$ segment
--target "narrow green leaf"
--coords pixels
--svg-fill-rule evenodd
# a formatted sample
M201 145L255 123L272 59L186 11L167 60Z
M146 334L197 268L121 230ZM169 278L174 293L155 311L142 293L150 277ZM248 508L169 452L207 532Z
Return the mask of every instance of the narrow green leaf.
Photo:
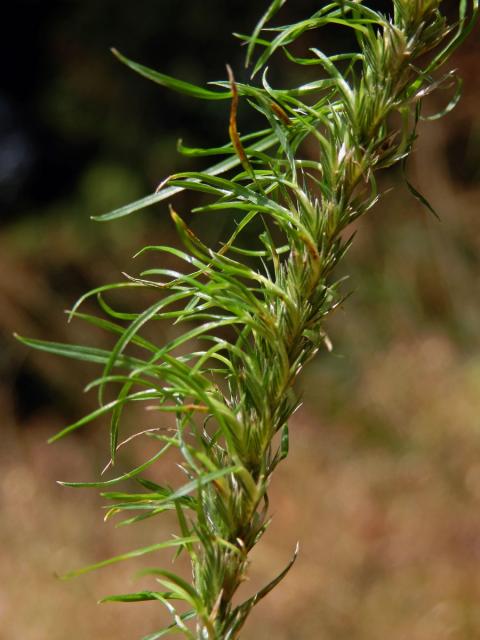
M184 485L170 494L170 495L162 500L172 502L182 497L186 496L197 489L202 488L214 481L228 475L242 472L243 467L239 465L234 465L212 472L206 473L194 480ZM160 500L158 504L162 504Z
M184 190L184 187L166 187L150 195L105 214L98 216L92 216L92 219L104 222L120 218L160 202L168 199ZM205 175L213 176L222 174L240 165L240 161L237 156L233 156L210 167L204 171ZM263 151L273 146L277 141L275 135L271 134L250 146L253 151L258 150Z
M220 93L216 91L212 91L172 77L159 72L133 61L129 59L114 48L110 49L117 58L127 66L141 75L154 82L168 88L191 97L209 100L227 100L231 98L231 92L226 92Z
M182 633L183 631L175 622L164 629L146 636L141 640L158 640L164 636L169 633ZM186 613L179 616L182 621L188 621L196 616L196 611L191 611Z
M257 24L251 37L249 37L245 66L249 67L254 51L255 45L258 41L258 37L265 24L270 21L279 10L285 4L286 0L274 0L269 6L267 10Z
M154 592L150 591L144 591L142 592L133 593L125 594L121 594L109 596L103 598L98 602L101 604L108 602L134 602L147 601L158 600L160 596L165 597L165 593Z
M190 602L197 608L201 608L202 604L201 598L197 591L186 581L175 573L165 570L154 568L148 568L138 572L137 576L159 576L163 578L167 578L167 580L162 582L175 593L175 589L179 595L187 596Z
M141 640L159 640L159 638L162 638L168 634L166 633L183 633L183 629L175 622L164 629L163 629L154 633L150 633L148 636L144 636ZM187 613L183 613L179 618L183 621L191 620L193 618L197 615L197 611L188 611Z
M68 487L79 488L105 488L126 480L133 478L144 471L157 461L173 444L169 443L164 447L151 458L144 463L138 466L132 470L115 478L106 481L88 482L70 482L58 481L58 484Z
M177 538L138 549L110 558L88 566L70 572L60 577L63 579L69 579L107 566L133 558L139 557L156 551L168 548L172 548L183 545L198 542L198 536L191 536L188 538Z
M116 399L86 415L76 422L66 427L50 438L49 437L48 443L52 443L62 438L69 433L89 423L99 417L121 406L127 402L138 401L155 400L162 396L158 391L147 390L133 393Z
M413 186L406 176L406 163L404 162L402 163L403 169L404 179L408 189L415 199L419 201L422 205L426 207L430 213L432 213L437 220L441 219L436 211L426 198Z
M39 350L56 355L94 363L105 364L111 359L111 352L98 348L88 347L81 345L76 345L46 341L24 337L14 333L15 338L27 346ZM144 364L141 359L120 355L113 364L113 366L121 366L129 369L133 369Z

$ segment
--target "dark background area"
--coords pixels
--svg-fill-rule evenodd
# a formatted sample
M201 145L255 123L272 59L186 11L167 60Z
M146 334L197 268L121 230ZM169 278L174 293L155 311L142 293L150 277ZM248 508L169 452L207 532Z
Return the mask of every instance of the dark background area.
M93 373L89 367L30 352L12 339L12 332L59 341L104 343L105 339L79 323L66 324L63 312L87 289L121 279L121 272L138 270L130 256L154 238L163 243L177 243L164 203L113 223L94 223L90 217L150 193L165 176L178 169L205 166L175 153L178 137L190 145L214 146L227 140L228 108L225 103L209 104L167 92L123 67L108 50L112 45L136 61L197 84L224 78L227 61L242 79L244 50L230 32L250 33L264 3L217 0L178 2L172 0L39 2L12 3L2 28L0 104L0 401L2 415L0 557L0 638L20 637L24 640L137 637L158 627L162 614L150 605L96 607L95 600L107 593L136 588L130 565L65 584L53 575L163 537L171 525L169 521L129 530L102 523L101 499L87 492L77 493L56 487L54 480L93 479L106 461L108 444L104 425L95 425L56 445L48 446L45 439L95 405L95 398L81 392ZM248 638L352 640L466 640L479 638L480 476L480 324L480 143L479 28L450 64L464 79L464 97L456 110L441 121L422 124L417 149L408 166L408 176L439 212L440 224L410 196L398 169L385 173L379 185L387 193L370 217L360 222L357 241L341 270L352 275L348 286L355 292L329 324L336 351L319 356L302 379L303 407L294 419L291 455L271 489L275 520L252 565L252 587L271 578L286 562L298 538L303 543L300 558L291 575L259 609L244 635ZM306 43L330 50L351 45L340 31L307 36ZM309 0L289 0L279 21L292 21L309 14L320 4ZM271 71L273 80L288 86L294 68L278 59ZM248 131L257 117L241 104L241 131ZM217 220L191 222L203 234L216 233ZM440 91L427 106L429 111L442 108L449 96ZM191 197L175 201L182 213L195 204ZM145 455L140 447L125 464ZM444 2L450 13L458 3Z

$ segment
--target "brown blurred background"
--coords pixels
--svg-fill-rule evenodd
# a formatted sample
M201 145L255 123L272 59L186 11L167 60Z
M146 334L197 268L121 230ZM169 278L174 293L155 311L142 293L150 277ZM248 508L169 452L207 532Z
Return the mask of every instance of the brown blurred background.
M2 420L0 507L0 640L106 640L136 638L161 627L165 617L158 605L95 605L102 595L138 589L134 568L169 561L168 556L118 566L66 583L54 575L163 538L174 524L168 517L123 529L102 521L102 502L95 492L61 489L54 480L94 479L108 458L106 425L95 424L52 446L45 439L95 405L95 397L81 393L93 370L81 364L30 352L12 339L11 332L60 341L108 343L81 323L66 324L63 312L83 291L137 269L130 256L146 243L176 243L164 204L115 223L97 224L88 218L146 194L174 169L203 166L175 154L176 139L182 136L187 144L211 146L225 142L227 125L226 105L196 102L154 86L120 66L107 51L110 46L163 71L199 83L222 78L228 61L242 78L243 52L230 33L250 32L264 4L249 0L193 0L180 6L172 0L137 0L136 4L89 0L81 2L20 0L14 5L1 42L3 71L0 92L0 401ZM242 636L247 640L474 640L480 637L480 218L480 135L479 28L451 63L465 80L464 97L455 111L442 120L420 125L418 146L408 165L409 178L439 212L440 223L411 197L397 168L382 175L380 189L390 190L369 217L359 222L356 243L340 270L351 277L347 286L354 294L328 324L335 351L321 354L301 379L304 406L293 419L291 453L272 485L273 524L254 556L247 592L272 577L288 560L298 539L302 553L288 578L259 606ZM290 1L284 11L285 21L307 15L318 5L312 0ZM129 468L146 454L138 444L121 463ZM427 105L430 113L448 102L448 92L440 92ZM348 46L325 31L316 46ZM273 71L287 86L293 70L288 65ZM251 115L243 105L241 127L248 132ZM194 202L183 198L176 205L183 212ZM206 222L193 220L199 232Z

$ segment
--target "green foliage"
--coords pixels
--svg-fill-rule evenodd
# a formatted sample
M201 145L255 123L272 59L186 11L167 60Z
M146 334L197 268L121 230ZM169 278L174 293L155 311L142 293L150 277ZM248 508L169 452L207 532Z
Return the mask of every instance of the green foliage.
M247 63L260 51L251 76L263 73L258 84L237 83L230 68L227 81L213 83L217 88L204 89L148 69L113 51L125 64L155 82L198 99L230 101L229 141L221 148L191 149L179 143L179 151L190 156L227 156L204 171L176 173L163 181L156 193L99 218L104 221L119 218L166 199L183 190L198 191L207 198L194 212L235 216L236 227L218 249L206 246L171 207L171 215L185 250L162 245L142 249L160 257L160 265L122 283L103 286L84 296L69 314L111 333L117 339L111 351L19 338L30 347L102 365L101 375L88 386L98 390L99 408L53 437L52 441L109 413L112 465L118 451L122 412L129 403L146 403L146 408L172 415L173 428L140 432L158 443L158 453L132 471L102 482L63 483L74 487L97 487L111 504L107 516L123 513L127 525L171 510L178 516L179 536L70 573L67 577L170 546L190 556L192 583L171 572L151 568L143 574L161 585L161 590L110 596L109 601L159 600L173 615L172 626L147 637L151 640L176 631L188 638L233 640L237 638L252 608L287 574L297 554L275 580L240 604L234 597L246 575L250 553L269 525L268 487L277 464L288 455L288 422L299 403L293 384L304 367L329 341L324 328L325 318L341 304L343 293L333 271L352 241L345 229L378 201L375 171L404 161L411 150L424 96L453 79L449 73L436 79L433 75L471 30L479 9L475 0L467 16L467 2L460 2L459 20L454 33L439 10L440 0L394 0L390 18L352 0L334 0L299 23L266 29L265 25L285 2L273 0L251 37L239 36L247 45ZM354 52L328 56L316 47L300 58L290 47L307 31L330 27L351 29L359 46ZM292 88L274 89L269 85L267 64L274 53L284 54L292 64L318 68L318 79ZM179 453L188 482L177 488L157 484L143 474L172 449ZM117 288L150 289L158 298L141 313L125 313L115 310L104 297ZM241 98L266 119L264 129L241 137L237 128L237 109ZM145 338L145 327L164 318L186 328L184 333L161 346ZM88 296L97 296L103 316L92 316L78 310ZM142 492L110 491L110 486L132 479L141 486ZM175 259L185 270L162 267L162 259ZM256 247L242 240L247 232L259 234Z

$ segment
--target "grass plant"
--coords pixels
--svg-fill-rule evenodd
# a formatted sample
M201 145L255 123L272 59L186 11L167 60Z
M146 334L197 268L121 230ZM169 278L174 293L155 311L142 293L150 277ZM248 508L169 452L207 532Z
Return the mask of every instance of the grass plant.
M232 640L238 637L252 608L282 580L295 561L296 553L276 578L242 602L236 592L248 573L249 555L270 524L268 489L276 466L288 456L290 418L300 403L294 384L305 365L322 349L331 349L324 321L344 301L345 293L334 271L352 242L350 225L377 204L376 172L405 161L413 146L425 96L440 87L452 87L453 97L439 117L456 105L462 84L452 71L438 71L474 27L479 3L460 0L458 22L450 25L442 13L440 0L393 0L388 16L360 1L333 0L295 24L267 27L286 0L273 0L251 36L238 36L247 46L247 64L253 67L251 84L237 82L229 66L226 79L205 89L170 77L114 53L127 66L156 83L199 100L223 100L229 104L229 140L221 147L201 149L178 145L185 156L222 158L205 170L176 173L163 181L155 193L98 218L103 221L121 218L187 190L202 193L202 202L193 212L235 218L234 230L215 248L206 245L171 206L170 213L184 248L161 245L146 246L141 252L158 256L158 265L121 282L102 286L84 295L70 311L70 318L78 318L111 334L115 339L111 350L19 337L25 344L47 352L100 365L101 373L88 387L98 391L99 408L53 436L52 442L98 419L110 418L110 466L114 465L120 444L122 413L132 402L170 416L172 426L128 434L128 440L137 435L154 440L159 451L134 469L106 480L61 484L99 489L110 505L108 516L121 515L127 525L171 511L177 515L178 531L168 539L72 572L69 577L168 547L190 557L191 581L167 569L145 569L147 589L108 597L103 601L158 601L172 614L171 625L143 639L154 640L175 632L196 640ZM332 28L350 30L356 39L355 51L328 55L315 46L299 56L296 42L308 31ZM273 54L286 57L292 64L318 70L317 80L289 88L273 89L268 80L268 64ZM159 485L148 474L171 449L181 457L186 480L179 486ZM117 289L128 289L130 297L145 287L155 295L153 304L137 314L118 310L106 298ZM246 102L264 118L264 128L241 136L237 127L238 102ZM145 328L166 319L185 331L165 344L158 344L145 336ZM83 302L96 296L102 314L92 315L82 310ZM127 481L135 484L137 490L116 489ZM410 185L413 194L429 206L425 199ZM184 269L164 266L173 260Z

